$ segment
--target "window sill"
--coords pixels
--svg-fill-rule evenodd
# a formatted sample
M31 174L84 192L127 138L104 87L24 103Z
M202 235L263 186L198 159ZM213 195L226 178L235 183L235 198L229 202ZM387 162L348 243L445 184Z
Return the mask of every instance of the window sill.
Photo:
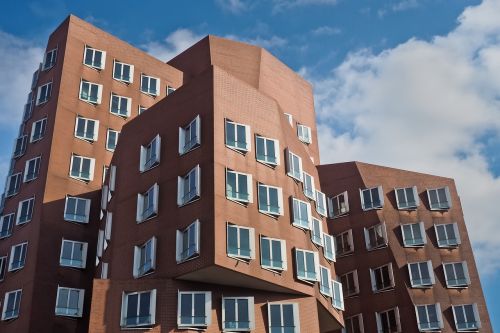
M261 268L267 271L269 271L273 273L281 276L284 271L287 271L284 269L280 270L275 268L263 266L261 264Z
M227 144L224 145L227 147L227 148L240 154L246 156L246 154L251 150L247 149L243 149L231 146L230 146Z
M201 147L201 143L198 143L194 145L194 146L187 150L181 153L179 153L179 156L183 156Z
M200 200L201 198L199 197L197 197L185 203L183 203L177 206L179 207L179 208L187 206Z

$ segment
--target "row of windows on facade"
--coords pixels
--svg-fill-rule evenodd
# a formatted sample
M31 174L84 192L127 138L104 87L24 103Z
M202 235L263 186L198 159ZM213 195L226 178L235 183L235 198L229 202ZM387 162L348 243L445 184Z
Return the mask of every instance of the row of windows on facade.
M415 311L419 332L440 332L444 327L442 312L440 303L433 304L415 305ZM471 304L452 305L451 310L453 314L455 330L458 332L465 332L478 331L481 327L481 323L476 303ZM398 306L387 310L375 313L375 317L377 328L377 333L398 333L402 332L401 323ZM365 333L362 313L346 318L345 319L345 327L341 333Z

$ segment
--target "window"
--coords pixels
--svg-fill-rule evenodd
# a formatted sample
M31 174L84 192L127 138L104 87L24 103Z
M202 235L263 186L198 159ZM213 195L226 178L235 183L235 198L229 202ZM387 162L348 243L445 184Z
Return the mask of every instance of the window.
M89 217L91 200L82 198L67 196L65 203L64 220L69 221L83 223L89 223Z
M81 80L79 98L84 101L92 104L96 105L101 103L102 95L102 90L103 86L102 85L83 80Z
M2 313L2 321L4 321L16 318L19 316L19 312L22 292L22 290L11 291L6 293L4 299Z
M242 331L247 332L252 330L255 328L254 311L254 297L223 297L222 302L222 326L224 331Z
M292 197L293 217L292 224L297 227L305 229L311 229L311 223L312 217L310 204L306 202Z
M32 124L32 128L31 133L30 142L35 142L41 140L44 136L46 128L47 118L43 118L43 119L37 121Z
M295 250L296 260L296 270L297 278L304 281L309 282L314 282L319 281L319 257L317 252L310 251L296 248Z
M100 70L104 69L105 67L106 52L101 50L95 49L88 46L85 46L85 51L84 64L92 68Z
M40 70L40 66L38 70L37 68L37 70L33 72L32 76L31 89L35 89L34 88L36 85L38 81Z
M2 256L4 257L0 257L0 281L3 281L5 277L7 269L7 256Z
M10 175L7 179L5 195L8 197L12 196L18 193L20 188L22 178L22 174L21 172Z
M287 260L286 255L287 253L286 248L286 244L285 240L275 239L263 236L261 236L260 240L260 244L261 266L266 269L269 269L275 271L283 271L287 269Z
M60 266L79 268L86 268L86 260L88 245L87 243L63 239L62 241L60 259Z
M470 279L467 264L464 260L463 262L447 263L443 263L443 268L445 276L446 284L447 288L467 288L470 284Z
M99 128L99 122L100 121L81 117L78 116L76 119L75 130L75 137L92 142L97 141Z
M107 244L105 241L104 237L105 235L104 230L99 230L98 233L97 246L96 255L98 258L102 257L103 253L104 249L105 251L105 246L107 246ZM98 264L98 259L96 259L96 264Z
M227 252L228 256L248 260L255 258L255 232L253 228L244 227L227 223Z
M109 264L105 262L102 262L101 268L100 279L108 279L108 272Z
M324 245L323 250L324 256L327 260L331 261L335 261L335 252L334 241L334 237L328 234L324 233L323 232L323 237Z
M200 197L200 168L198 164L197 166L192 169L184 176L178 176L178 198L177 202L179 207L194 201Z
M71 159L70 173L70 177L88 182L93 180L94 173L95 159L72 154Z
M12 230L14 223L15 215L16 214L12 213L11 214L3 215L0 218L0 239L8 237L12 234Z
M199 115L186 126L184 127L179 127L179 154L182 155L190 151L201 144L201 119Z
M139 246L134 246L134 257L133 274L134 278L138 278L150 273L154 272L155 268L156 256L156 245L157 241L155 236L143 244Z
M332 285L333 294L332 299L332 306L337 309L343 311L344 311L344 302L342 284L337 281L333 280L331 281Z
M345 274L340 277L343 289L343 293L348 297L353 296L359 294L359 283L357 270L355 270Z
M139 223L158 215L158 209L159 189L159 185L156 183L148 189L145 193L139 193L137 196L137 205L136 222Z
M452 306L453 314L456 328L458 332L476 331L481 328L481 324L476 302L472 304L456 305Z
M56 48L46 52L43 62L42 68L43 70L47 70L51 68L55 65L57 56L57 48Z
M402 236L403 238L403 243L405 247L417 247L424 246L427 242L425 231L425 227L423 222L416 223L410 224L405 224L401 225Z
M272 216L276 216L283 215L283 206L282 189L278 187L270 186L259 183L258 186L258 192L259 210L261 213L268 214Z
M17 215L16 225L21 225L30 222L32 218L35 198L33 197L19 202L18 206Z
M110 151L114 151L117 145L120 132L110 129L108 129L107 132L106 149Z
M56 304L55 313L58 316L78 317L82 317L83 310L84 294L85 290L83 289L68 288L59 286L57 292L57 300Z
M452 207L451 200L450 192L448 186L442 188L432 189L427 189L427 193L430 207L431 210L447 210Z
M452 223L448 224L435 224L435 229L438 247L456 247L461 244L461 241L457 223Z
M158 134L147 146L141 146L140 153L140 172L144 172L156 166L160 163L161 142L161 138Z
M9 261L9 267L8 271L10 272L19 270L23 268L25 264L28 244L27 242L11 246L11 249Z
M323 234L322 221L318 219L313 217L312 219L311 234L311 239L313 243L319 246L323 246L324 242L323 241Z
M346 191L334 197L330 198L328 198L329 205L329 215L331 218L335 218L343 216L349 213L348 192Z
M315 188L314 179L312 176L305 172L303 172L303 189L304 195L308 198L312 200L316 200L316 192Z
M343 330L342 329L342 333L364 333L364 329L362 313L355 315L345 319L345 326Z
M32 181L36 179L39 173L41 157L39 156L37 157L26 161L25 165L24 176L24 180L22 181L27 182Z
M227 147L231 148L244 153L250 151L251 147L250 136L250 126L236 123L226 119L225 122L225 128L226 134L225 142Z
M122 296L121 323L121 327L134 327L151 326L155 324L156 293L156 289L138 292L124 292Z
M419 199L416 185L412 187L402 188L395 188L396 200L398 209L403 210L416 209L419 204Z
M176 89L174 87L167 85L166 90L166 95L168 96L172 94L174 92L175 92Z
M336 236L335 235L336 254L337 256L341 256L349 254L353 252L354 250L354 246L352 234L352 230L350 229L346 231Z
M117 95L113 93L111 94L110 113L126 118L130 116L131 104L131 98L126 97Z
M27 145L27 135L23 135L21 136L15 140L14 150L13 157L16 158L20 157L21 156L25 153Z
M414 288L422 288L431 287L435 283L435 279L434 274L432 263L431 261L426 261L424 262L409 263L408 266L409 273L411 286Z
M268 138L261 136L256 135L256 157L257 161L261 162L268 165L273 166L279 165L280 159L280 154L279 143L277 140Z
M298 303L268 303L268 310L269 332L272 333L300 333L299 308Z
M129 64L123 63L115 60L114 63L113 78L119 81L121 81L127 83L132 83L133 81L134 66Z
M397 333L402 332L401 329L399 311L398 307L397 307L381 312L376 312L377 332L382 333Z
M360 190L361 197L362 209L366 211L366 210L377 209L382 208L384 204L384 194L381 185L376 187Z
M310 144L311 142L311 128L307 126L301 124L297 124L297 133L299 140L307 144Z
M111 240L112 222L112 216L113 216L112 212L107 211L106 214L105 230L105 239L107 240Z
M420 332L435 331L440 331L444 327L443 323L441 310L439 302L435 304L421 305L416 305L415 309L417 316L418 327Z
M287 174L291 177L299 181L302 181L302 159L297 155L293 153L287 149L286 151L287 159Z
M327 217L327 213L326 198L325 194L319 191L316 191L316 211L321 215L325 217Z
M33 99L33 93L31 92L29 92L27 100L27 102L24 106L23 122L24 121L26 121L31 118L33 110L34 102L35 102Z
M331 297L333 296L332 290L331 279L331 274L330 270L326 267L320 265L320 291L324 296Z
M230 200L232 200L243 203L249 203L253 202L253 190L252 176L248 174L241 173L226 169L226 197Z
M179 328L188 327L208 327L211 323L211 313L212 309L211 300L211 292L185 292L179 291L178 296L178 314L177 323Z
M287 120L291 127L292 126L293 128L293 117L292 115L288 113L284 113L285 116Z
M376 249L387 246L388 240L386 226L385 222L378 224L369 228L364 228L364 232L365 238L366 249L370 251Z
M147 107L146 107L139 105L138 108L138 113L139 115L143 113L143 112L147 110Z
M394 280L393 275L392 262L383 266L374 269L370 269L370 273L372 286L372 290L375 292L386 290L394 287Z
M176 258L177 264L193 258L199 256L200 252L200 222L197 220L186 228L182 230L177 230L176 235Z
M44 103L48 102L49 99L51 95L52 86L52 82L50 82L38 87L37 94L36 105L40 105Z
M146 74L141 74L141 92L154 96L158 96L159 95L159 91L160 79L145 75Z
M114 192L116 187L116 179L117 169L116 165L111 165L110 168L109 186L109 190L110 192Z

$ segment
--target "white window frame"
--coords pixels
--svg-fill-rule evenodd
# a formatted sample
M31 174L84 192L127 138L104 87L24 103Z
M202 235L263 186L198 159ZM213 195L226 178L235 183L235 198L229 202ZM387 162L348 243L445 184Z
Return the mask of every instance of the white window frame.
M193 150L201 145L201 120L200 115L197 115L189 124L183 127L179 127L179 145L178 149L179 155L183 155ZM186 136L190 137L189 138L189 142L186 141ZM194 139L192 137L194 131ZM192 130L194 126L195 131Z
M481 323L477 306L476 302L471 304L452 305L452 308L455 326L457 332L474 332L478 331L481 327ZM457 320L458 315L457 313L460 309L463 314L464 318L467 320L464 308L467 306L472 306L475 322L466 321L467 327L459 327L459 324Z
M115 151L118 141L120 133L119 131L114 130L110 128L107 129L106 142L106 150L113 152ZM115 134L115 141L111 143L115 146L114 147L110 147L110 134L113 133Z
M319 256L318 252L303 249L295 248L296 272L296 279L309 283L314 283L320 281L320 273ZM307 262L307 258L311 258L305 254L312 253L313 255L313 260L314 272L307 271L308 266ZM299 257L303 257L304 268L303 274L301 273L299 265ZM314 273L314 276L307 276L313 273Z
M468 268L466 260L461 262L447 262L442 264L443 269L447 288L456 289L461 289L468 288L469 285L470 287L471 282ZM458 279L456 269L456 265L461 265L464 273L465 283L458 283ZM446 269L446 266L451 266L453 270L453 279L452 280L452 276L448 276L448 273ZM452 284L451 281L457 281L457 282Z
M145 192L137 194L137 200L136 221L138 224L155 217L158 215L159 197L159 185L156 183ZM152 200L152 204L151 206L152 210L147 207L146 203L150 204ZM150 210L145 211L146 208Z
M106 55L106 51L105 51L91 47L85 44L83 60L83 64L86 66L100 71L105 69ZM97 53L101 53L101 61L100 65L95 63L96 61L96 55ZM88 63L87 58L88 54L87 51L91 51L92 53L91 60L90 58L90 63Z
M287 270L287 259L286 242L285 240L268 237L260 235L260 251L261 267L264 269L270 270L274 272L281 272ZM272 264L277 261L273 254L273 249L272 242L280 242L280 248L281 266L276 266ZM264 264L264 260L263 241L269 242L269 259L265 259L271 263L269 265Z
M342 311L346 310L345 309L344 303L343 290L342 283L338 281L334 280L331 280L332 285L331 290L332 288L332 306L336 309Z
M126 83L127 84L133 83L134 65L133 65L118 61L119 60L114 59L113 66L113 79L117 80L117 81ZM124 66L129 66L129 80L125 79L123 76L123 70ZM118 78L117 76L117 71L116 67L117 63L121 65L121 72L119 76Z
M102 95L103 85L92 82L82 79L81 78L80 84L79 95L79 99L83 101L93 105L97 105L101 104L102 100ZM82 94L83 90L83 86L84 84L88 84L89 86L86 99ZM95 99L94 101L91 95L91 91L93 87L97 87L97 95Z
M172 93L176 91L176 88L173 87L169 85L167 85L166 88L166 95L168 96L172 94Z
M124 118L126 118L130 117L131 113L132 98L124 96L113 93L111 93L110 102L109 112L114 115ZM113 109L113 104L116 99L117 109ZM123 110L123 103L125 103L125 110ZM121 113L123 111L127 112L125 114Z
M328 199L329 217L333 219L341 217L346 215L349 214L349 210L348 193L349 192L345 191L333 197L329 198Z
M420 203L417 187L418 186L413 186L411 187L399 188L395 188L394 191L396 199L398 209L401 210L416 210ZM413 194L415 202L409 202L408 199L408 193L409 191ZM404 198L404 202L401 202L399 197L398 192L401 193Z
M286 147L287 164L286 162L287 171L287 175L296 180L300 182L304 181L303 180L303 173L302 160L300 156L292 152L287 148ZM298 162L298 170L296 170L294 160L296 158Z
M329 268L322 265L320 265L319 268L320 276L319 281L319 285L320 293L325 296L328 297L332 297L333 295L331 275L331 272Z
M5 193L5 197L10 197L15 195L19 192L22 181L23 181L22 172L18 172L18 173L11 174L11 175L7 177ZM14 184L14 188L11 188L12 179L15 179Z
M156 309L156 296L157 292L156 289L143 291L133 292L122 292L122 301L120 326L123 328L146 327L155 325L156 321L155 319ZM128 297L134 295L138 296L137 306L138 306L136 314L139 315L140 298L142 294L147 294L148 292L150 295L150 308L149 306L150 314L150 320L146 323L141 323L137 322L138 316L136 318L135 316L136 322L135 324L127 324L127 317L126 317L128 310Z
M178 291L178 300L177 327L180 329L207 327L211 324L212 311L211 292L209 291ZM194 318L195 303L194 305L195 294L205 294L205 322L201 324L196 324L191 321L191 323L182 323L181 321L182 295L187 295L191 295L192 303L192 315Z
M65 200L64 219L66 221L81 223L88 223L89 221L90 214L91 200L85 198L75 197L67 195ZM83 201L85 205L85 215L81 216L84 217L79 219L77 218L71 218L70 215L76 216L77 209L79 202ZM68 201L72 199L75 199L75 211L72 215L67 212L68 206ZM82 215L77 215L80 216Z
M199 220L195 220L195 221L185 228L176 231L176 260L177 264L188 261L195 258L199 257L200 253L200 229L201 225ZM187 233L188 245L186 251L184 244L183 237L185 233ZM193 235L194 239L195 240L191 239L190 229L194 228ZM189 245L194 245L193 250ZM191 248L192 253L188 252ZM188 254L184 254L187 250Z
M25 154L27 146L28 136L29 135L24 134L15 139L14 144L13 154L13 158L17 158L22 156ZM18 147L18 143L20 143L19 145L19 149L17 149Z
M157 241L156 237L153 237L148 240L139 246L134 246L134 253L133 272L133 276L135 279L154 273L156 266L156 259ZM151 250L151 253L148 253L151 259L149 265L151 266L147 269L143 267L148 263L146 262L142 262L143 256L142 258L142 253L143 249L148 249L148 245Z
M23 121L26 121L30 119L32 115L34 106L38 104L36 104L36 99L33 98L33 93L35 92L29 92L26 104L24 106Z
M382 209L384 205L384 194L382 186L377 186L364 189L360 189L360 196L361 200L362 208L365 211L376 209ZM364 194L367 190L369 194L370 192L370 202L366 202L365 203ZM373 193L377 193L379 197L379 202L377 203L373 202Z
M436 211L448 210L452 208L452 204L450 191L448 185L443 187L430 189L426 189L429 206L430 211L431 210ZM445 199L447 201L441 201L441 199L439 196L439 191L440 191L442 190L444 191ZM435 193L437 201L435 204L432 203L431 198L431 192Z
M0 217L0 239L6 238L12 235L13 225L14 227L15 221L15 213L8 213L10 214L5 214ZM3 229L4 233L1 233Z
M303 188L303 192L306 197L314 201L316 200L316 192L314 178L313 176L304 171L303 172L303 185L302 183Z
M335 249L336 257L341 257L347 255L348 255L354 252L354 244L353 240L352 229L349 229L343 232L342 232L335 236ZM344 251L340 253L337 250L337 246L340 242L337 239L339 236L342 241L342 250L347 250L346 249L345 245L349 245L349 251ZM347 235L347 244L344 244L344 237L343 237L346 233Z
M37 157L27 160L25 163L23 182L25 183L30 182L34 180L38 177L40 169L41 161L41 156L37 156ZM30 172L29 173L30 169L34 170Z
M280 152L279 141L275 139L270 138L259 135L255 135L255 146L256 160L261 163L273 167L280 165ZM274 146L274 156L269 155L268 150L267 142L272 142ZM259 154L258 143L261 139L264 143L264 152L261 154Z
M67 267L71 267L76 268L85 269L86 267L88 248L88 243L66 239L62 239L60 254L59 262L60 266ZM78 245L82 246L81 263L79 264L73 259L73 255L75 252L75 246L79 246ZM71 259L63 258L63 252L65 243L71 243L72 248L71 253Z
M225 119L225 146L231 149L244 154L247 152L251 151L251 143L250 126L232 121L228 119ZM238 140L238 126L240 126L244 127L245 133L245 147L239 147L235 144L239 142L240 141L234 141L234 143L230 142L228 142L228 134L229 130L228 128L228 124L230 124L234 126L234 134L235 140Z
M254 299L254 297L222 297L222 327L224 332L247 332L251 331L255 329ZM247 301L247 308L248 312L247 315L249 323L248 327L231 327L234 325L226 325L226 302L229 300L234 300L235 309L234 314L235 312L235 323L239 323L238 316L239 312L238 310L240 301ZM239 326L238 324L233 326Z
M79 116L76 117L74 135L76 138L91 142L94 142L98 140L99 124L99 120L92 119ZM78 134L79 121L84 121L84 132L82 136L79 132ZM89 123L93 121L94 125L93 131L91 137L88 136L89 132L88 131Z
M297 123L297 135L300 141L304 143L309 144L312 142L311 128L305 125Z
M267 303L268 325L268 332L274 332L277 330L273 330L272 322L271 321L272 316L271 315L271 306L279 306L280 308L281 317L280 322L281 326L277 326L282 328L280 333L285 333L284 326L283 306L288 305L292 305L293 320L294 328L293 333L300 333L301 329L300 328L300 324L299 303L289 303L274 302L270 303ZM288 332L290 331L285 331Z
M293 122L294 124L293 117L292 115L288 113L284 113L284 114L287 119L287 120L291 127L293 127Z
M346 273L341 276L340 279L342 283L343 288L344 288L346 297L350 297L353 296L358 295L360 291L359 284L359 279L357 269L354 270ZM353 286L350 286L349 279L349 275L352 275ZM353 289L352 289L348 287L353 287Z
M227 222L226 225L226 235L227 253L228 257L240 259L245 261L249 261L255 259L255 229L253 228L237 225ZM241 254L242 250L247 250L241 248L241 238L242 240L241 230L248 230L248 241L249 247L248 249L249 255ZM237 248L236 249L236 253L230 253L230 236L229 231L230 227L236 229L236 244Z
M427 240L424 223L421 221L416 223L402 224L401 227L401 231L403 242L403 246L406 247L422 247L426 245L427 244ZM417 242L418 238L415 238L415 233L413 227L418 224L418 229L421 234L422 237L421 242ZM406 237L405 232L405 228L409 228L411 235L411 239Z
M69 177L75 179L80 180L85 182L89 182L93 180L94 177L95 159L93 158L83 156L72 153L71 157L70 168ZM79 176L76 176L72 175L73 166L74 160L75 158L79 158L81 159L79 171ZM83 161L85 159L90 161L89 168L89 173L88 177L82 177L82 173Z
M149 108L141 105L139 105L138 108L138 113L139 115L146 111L146 110Z
M183 176L178 176L178 190L177 201L178 207L184 206L199 199L201 195L201 170L199 165L197 165L186 174ZM189 185L191 183L190 178L194 176L194 183L195 187L187 193L185 193L185 189L186 181Z
M3 301L2 314L1 321L5 321L17 318L19 317L20 308L21 304L22 293L22 289L17 289L19 290L15 290L7 292L6 291ZM9 302L8 302L12 294L13 296L14 294L14 304L15 308L11 309L6 308ZM8 315L7 310L12 310L11 313L13 314L9 314Z
M45 136L47 120L47 117L46 117L32 123L30 139L30 143L33 143L41 140ZM37 128L39 128L38 134L37 132Z
M155 77L141 73L141 77L140 90L143 93L153 97L161 95L160 94L161 86L160 82L160 78ZM156 79L156 89L153 93L151 90L151 82ZM147 83L147 88L143 86L143 83L144 79L147 79L148 85Z
M335 243L334 239L335 239L333 236L326 233L323 233L323 252L324 258L331 262L335 262L336 260Z
M34 211L35 197L36 196L34 196L27 199L23 200L18 203L18 207L16 217L16 225L22 225L28 223L32 220ZM28 218L25 220L21 220L21 217L25 217L21 215L23 205L26 201L28 206L27 210L30 214L26 216Z
M370 268L370 276L371 280L372 290L374 293L383 292L383 291L393 289L395 286L395 282L393 270L392 263L388 263L374 268ZM387 285L381 286L381 288L378 287L376 281L376 271L384 269L386 267L387 267L389 276L389 284Z
M28 247L28 242L22 242L24 243L19 243L11 246L11 248L9 258L9 262L8 271L11 272L18 271L24 268L26 264L27 255ZM17 266L13 266L15 257L15 252L17 247L21 247L20 257L16 264L19 263L19 265Z
M283 203L283 199L282 188L274 186L262 184L263 183L258 183L258 200L259 212L274 217L282 216L284 214ZM277 193L278 208L277 212L273 211L269 208L271 202L269 194L270 193L270 189L275 189ZM261 187L265 189L267 199L265 203L265 207L261 207L260 196L260 192Z
M328 217L328 211L326 199L326 195L323 192L316 190L316 201L315 199L316 205L315 205L317 213L321 215L321 216Z
M363 228L364 230L365 245L367 250L370 251L386 247L388 246L388 237L386 223L382 222L368 228ZM383 242L379 244L377 239L377 244L372 244L370 239L370 235L371 231L376 229L380 229L382 233ZM375 233L375 236L377 236L377 233Z
M292 225L299 228L307 230L311 230L312 218L311 207L310 203L303 201L293 197L289 197L291 198L292 214ZM303 216L303 209L305 206L305 216Z
M417 322L418 327L420 332L439 332L444 327L441 310L440 303L436 303L434 304L429 304L415 305L415 309ZM428 321L430 317L430 306L434 306L435 312L436 317L438 321L436 323L432 323ZM426 315L427 319L427 322L422 322L423 318L420 319L419 308L425 308ZM431 326L431 324L436 324L438 325Z
M141 145L140 150L140 160L139 171L142 173L151 169L156 166L160 164L161 144L161 138L158 133L145 147ZM153 152L153 143L154 145L154 155ZM148 152L150 152L150 156L148 156Z
M55 48L50 50L45 53L42 65L42 70L44 71L48 70L53 67L56 63L57 59L57 51L58 51L57 47Z
M244 204L253 203L253 182L252 175L235 171L230 169L226 168L226 199ZM248 193L242 193L240 190L240 179L241 175L247 179L245 181ZM234 173L235 177L235 185L234 187L236 191L230 191L229 186L229 175ZM238 197L242 195L248 195L248 200L243 197ZM237 195L232 195L231 193L235 194Z
M70 288L58 286L56 299L55 314L56 316L73 317L82 317L83 313L83 308L85 289ZM58 307L59 298L61 290L67 290L68 292L68 297L66 300L67 307L70 299L70 293L75 291L78 292L78 309L72 309L60 307ZM69 310L77 310L77 312L75 313L69 313ZM58 309L64 309L67 311L58 311Z
M0 282L4 280L7 270L7 256L1 256L0 259Z
M364 328L363 317L362 313L358 313L358 314L345 318L345 326L342 330L341 333L346 333L348 332L347 329L346 327L350 327L350 331L349 332L351 332L354 330L353 321L354 320L356 320L358 323L359 328L361 333L365 333Z
M312 217L310 231L311 229L311 240L314 244L318 246L323 247L324 243L323 230L323 221L314 217Z
M431 288L435 283L435 278L433 266L432 261L428 261L407 263L410 282L411 288ZM429 278L422 275L422 266L427 267L428 272L429 274ZM416 280L413 279L413 274L414 270L418 274L419 278Z
M388 333L390 332L384 332L383 328L382 323L381 315L387 313L391 311L394 311L394 315L396 322L396 331L391 330L390 333L399 333L402 332L401 327L401 322L399 313L399 309L396 305L396 307L375 313L376 317L377 328L377 332L384 333Z
M458 225L455 221L454 223L436 224L435 223L434 228L436 236L437 244L439 248L454 248L458 247L461 243L460 233L458 227ZM438 228L444 228L445 233L447 238L444 240L440 240L439 234L438 232ZM446 226L450 225L453 225L453 229L455 238L450 238L450 235L448 235L448 231L446 227ZM450 240L454 240L454 242L450 242Z

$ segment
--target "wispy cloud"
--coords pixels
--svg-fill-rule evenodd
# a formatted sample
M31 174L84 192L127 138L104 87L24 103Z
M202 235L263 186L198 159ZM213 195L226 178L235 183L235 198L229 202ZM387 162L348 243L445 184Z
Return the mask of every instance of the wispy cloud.
M326 26L321 26L311 31L313 35L320 36L325 36L337 35L341 34L341 29L336 27Z
M243 12L249 8L249 3L243 0L216 0L216 4L224 10L225 10L234 14L238 14Z
M283 10L301 6L320 5L336 5L338 2L338 0L272 0L273 2L273 9L276 13Z
M185 50L203 38L203 36L199 35L188 29L182 28L173 32L167 36L164 40L160 41L151 41L141 46L144 50L159 59L163 61L167 61L171 59Z
M402 0L393 4L387 5L386 5L378 10L377 13L380 18L384 17L384 16L390 12L400 12L409 10L417 8L421 6L422 4L422 0Z
M224 37L226 38L246 43L259 46L268 49L276 49L284 47L288 43L287 39L274 35L267 37L258 36L254 37L242 37L234 35L228 35Z

